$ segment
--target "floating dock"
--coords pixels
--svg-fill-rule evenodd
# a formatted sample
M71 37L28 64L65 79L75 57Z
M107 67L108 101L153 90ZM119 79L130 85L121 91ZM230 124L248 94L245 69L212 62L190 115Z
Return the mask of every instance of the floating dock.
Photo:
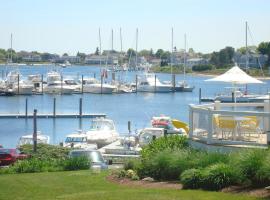
M93 118L106 117L106 114L100 113L94 113L90 114L54 114L37 114L37 118ZM31 114L28 115L24 114L0 114L0 117L1 119L6 118L33 118L33 115Z

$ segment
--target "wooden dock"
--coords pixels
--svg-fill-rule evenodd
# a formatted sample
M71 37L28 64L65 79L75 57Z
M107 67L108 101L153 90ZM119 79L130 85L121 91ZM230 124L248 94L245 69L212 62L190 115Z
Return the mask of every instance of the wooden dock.
M93 118L106 117L106 114L102 113L94 113L90 114L57 114L37 114L37 118ZM33 115L31 114L28 115L24 114L0 114L0 119L11 118L33 118Z

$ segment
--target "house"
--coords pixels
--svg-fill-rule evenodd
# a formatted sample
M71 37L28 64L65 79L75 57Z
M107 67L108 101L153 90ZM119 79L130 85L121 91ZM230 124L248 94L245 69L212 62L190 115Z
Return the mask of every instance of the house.
M23 61L28 62L38 62L42 61L42 59L40 55L34 54L28 54L30 55L23 56L22 59Z
M191 68L196 65L205 65L209 64L209 60L204 58L189 58L191 59L187 59L186 64L187 67Z
M268 56L266 55L258 54L254 53L248 54L248 63L247 60L247 56L244 54L239 53L241 52L236 52L233 59L240 67L245 68L247 63L248 65L248 67L254 68L258 68L263 67L266 63L268 59Z
M106 64L113 65L111 64L116 65L118 64L118 57L114 56L98 55L90 55L86 56L85 60L85 64L96 65L100 64L104 65Z

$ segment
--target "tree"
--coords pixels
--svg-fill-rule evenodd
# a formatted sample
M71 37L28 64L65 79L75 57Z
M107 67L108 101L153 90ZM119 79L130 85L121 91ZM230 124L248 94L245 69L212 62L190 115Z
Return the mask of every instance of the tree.
M150 56L153 57L154 55L152 47L150 50Z
M261 42L258 46L257 50L262 54L265 55L269 56L268 57L267 64L265 65L270 66L270 42Z
M100 55L100 52L98 47L96 47L95 55Z
M131 48L129 48L127 52L128 57L133 56L137 55L136 54L135 50Z
M161 57L164 52L164 50L162 49L158 49L156 53L155 52L155 56L158 58L162 58Z
M139 53L140 57L141 56L147 57L150 56L150 51L145 49L143 51L142 49Z
M222 49L218 52L213 52L211 55L210 59L210 63L214 65L218 68L227 66L233 63L233 58L235 51L233 47L227 47L223 49Z
M77 52L77 57L80 57L80 60L83 61L85 60L86 54L84 53Z
M63 56L68 56L68 54L66 53L64 53Z

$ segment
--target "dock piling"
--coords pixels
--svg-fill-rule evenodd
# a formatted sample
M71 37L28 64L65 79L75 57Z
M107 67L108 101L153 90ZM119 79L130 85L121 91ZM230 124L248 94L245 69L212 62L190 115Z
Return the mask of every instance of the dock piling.
M43 95L43 73L41 76L41 91Z
M20 82L19 84L20 80L19 73L17 76L17 93L19 96L19 86Z
M112 72L112 80L115 81L115 72Z
M53 103L53 116L55 119L56 115L56 98L54 96Z
M63 92L63 75L61 75L61 95Z
M101 90L100 92L102 95L103 91L103 75L101 75Z
M175 74L172 74L172 88L173 86L172 91L173 92L175 92Z
M156 94L156 74L155 77L155 84L154 91Z
M36 152L37 150L37 111L38 110L34 109L33 118L33 151Z
M199 104L201 104L201 97L202 99L201 92L201 88L199 88Z
M79 101L79 115L81 119L82 116L82 98L80 98Z
M26 98L25 101L25 117L28 118L28 98Z
M138 80L138 76L137 73L135 78L136 84L136 94L137 92Z
M82 74L81 79L81 93L83 94L84 80L84 76Z

